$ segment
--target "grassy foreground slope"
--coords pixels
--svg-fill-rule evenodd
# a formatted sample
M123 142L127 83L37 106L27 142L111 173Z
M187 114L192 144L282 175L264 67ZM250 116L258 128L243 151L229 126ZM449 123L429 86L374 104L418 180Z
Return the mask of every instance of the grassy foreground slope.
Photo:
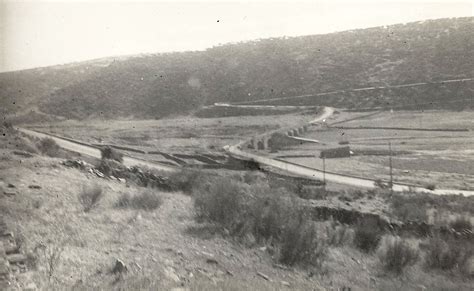
M224 45L197 52L172 53L103 60L81 63L71 66L54 67L0 74L0 97L2 108L16 111L37 106L44 113L82 119L96 116L111 117L124 116L141 117L162 117L169 114L191 111L201 105L216 102L234 102L308 94L342 89L433 81L472 77L474 64L474 37L474 18L443 19L319 35L285 38L276 38ZM420 106L432 105L439 108L461 108L472 107L473 82L438 85L323 96L313 101L323 105L357 108L404 104L408 102Z

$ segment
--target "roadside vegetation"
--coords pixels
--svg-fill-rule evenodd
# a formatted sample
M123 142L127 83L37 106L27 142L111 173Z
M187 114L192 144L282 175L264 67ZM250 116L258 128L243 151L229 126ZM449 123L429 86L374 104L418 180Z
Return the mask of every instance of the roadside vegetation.
M123 154L122 154L111 147L108 146L101 148L101 159L104 160L112 160L121 163L123 162Z

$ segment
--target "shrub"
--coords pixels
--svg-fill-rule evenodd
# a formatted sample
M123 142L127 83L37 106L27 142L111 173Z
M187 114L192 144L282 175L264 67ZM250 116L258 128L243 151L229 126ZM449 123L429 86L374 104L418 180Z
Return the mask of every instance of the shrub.
M279 259L282 263L290 265L299 264L305 265L320 266L324 259L327 247L324 237L317 233L315 225L304 212L298 205L294 197L283 188L277 189L270 188L269 185L248 184L227 178L218 178L207 184L203 185L193 193L196 212L198 217L215 223L227 230L227 233L235 237L247 239L243 242L252 244L263 241L271 246L272 251L275 247L279 248Z
M220 224L229 230L232 231L242 218L240 216L243 210L243 201L245 194L242 185L228 178L222 178L215 181L206 187L202 187L194 192L192 193L195 198L194 203L198 216Z
M158 208L162 205L162 198L151 190L149 189L144 191L137 195L131 195L127 193L123 193L118 200L115 205L116 207L123 208L128 208L148 210L154 210Z
M367 219L362 220L356 225L354 237L354 242L355 246L364 252L368 253L376 249L380 240L383 231L374 219Z
M387 239L385 240L378 257L380 262L385 270L397 274L401 274L405 267L413 265L416 263L419 257L419 253L418 250L410 246L406 241L401 239L398 237L387 237Z
M418 205L406 203L393 208L393 214L401 220L404 221L416 221L425 222L427 219L426 209L427 208L418 206Z
M255 201L252 200L249 205L251 214L248 215L248 219L253 219L253 228L252 230L253 234L258 241L263 240L274 239L278 240L281 239L282 231L287 223L297 211L296 204L293 198L282 189L274 191L266 187L253 187L252 189L255 197Z
M114 160L121 163L123 162L123 154L108 146L101 148L101 159L103 160L107 159L112 160Z
M2 125L4 129L5 128L7 130L14 130L12 123L9 121L4 121Z
M390 184L389 182L385 182L381 179L377 179L374 181L374 185L376 188L385 189L390 189L391 187L390 188Z
M61 150L58 144L51 138L42 138L37 142L36 146L41 153L48 156L53 157L58 157L60 154Z
M303 199L318 200L322 200L327 198L331 193L321 187L304 187L297 193L299 197Z
M321 267L327 254L327 245L324 239L319 235L314 222L305 217L305 215L301 215L300 217L292 219L286 226L283 233L281 243L280 256L279 261L284 264L289 265L302 264L300 265L308 266Z
M127 171L127 168L124 166L119 162L115 160L107 159L102 159L97 169L105 175L108 176L122 177Z
M326 237L328 245L333 246L341 246L347 243L351 243L353 240L353 231L345 225L341 225L337 223L333 220L331 220L327 226L326 224Z
M178 172L175 172L168 176L168 180L172 191L181 191L188 194L192 193L194 189L199 189L201 184L205 181L205 175L199 171L193 170L189 170L185 169Z
M425 188L429 190L433 190L431 191L435 190L436 186L436 185L432 183L429 183L425 185Z
M97 206L99 201L100 201L103 196L103 192L101 187L97 185L91 185L93 186L88 186L83 188L82 192L79 194L78 199L83 208L84 212L88 212L90 211Z
M470 220L469 217L457 217L455 220L450 223L450 227L456 231L459 232L469 231L472 229L472 225Z
M391 203L392 213L402 221L416 221L425 222L427 219L427 210L428 204L431 204L431 200L427 197L416 197L411 195L407 196L401 194L394 194L391 199Z
M28 138L20 136L16 136L14 139L13 143L15 147L15 149L25 151L30 153L37 154L40 152L37 147L35 143Z
M267 183L267 179L266 175L262 172L258 171L245 171L245 173L243 177L243 181L248 184L251 185L251 184L262 183L262 184Z
M425 259L425 264L428 268L446 270L451 270L456 268L463 272L474 253L472 242L452 239L444 240L438 236L432 238L428 241Z

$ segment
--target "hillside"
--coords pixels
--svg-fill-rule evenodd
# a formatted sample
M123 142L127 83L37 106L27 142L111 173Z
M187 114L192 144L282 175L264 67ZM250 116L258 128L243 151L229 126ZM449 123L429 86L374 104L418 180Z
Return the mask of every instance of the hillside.
M101 116L108 118L116 117L159 118L169 114L188 112L202 105L217 102L234 102L308 94L344 89L468 78L474 76L474 36L474 18L444 19L310 36L266 39L214 47L205 51L161 54L88 62L65 66L53 67L0 74L0 93L1 107L11 112L34 108L44 113L79 119ZM300 104L323 105L358 108L403 104L421 104L417 108L429 105L439 108L472 108L474 81L459 83L354 93L338 94L302 100Z

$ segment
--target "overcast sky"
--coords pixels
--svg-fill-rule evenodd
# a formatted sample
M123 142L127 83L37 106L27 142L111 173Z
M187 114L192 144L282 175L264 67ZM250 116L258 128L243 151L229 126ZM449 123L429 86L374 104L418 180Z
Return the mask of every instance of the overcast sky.
M72 62L108 56L190 50L200 50L224 43L270 37L307 35L430 19L452 17L472 16L474 12L474 0L449 1L435 0L437 4L422 0L390 2L381 0L341 2L331 1L281 2L277 4L268 1L238 2L185 2L179 1L167 2L125 2L101 1L87 2L65 1L58 2L46 1L27 2L23 1L0 0L0 71L7 71Z

